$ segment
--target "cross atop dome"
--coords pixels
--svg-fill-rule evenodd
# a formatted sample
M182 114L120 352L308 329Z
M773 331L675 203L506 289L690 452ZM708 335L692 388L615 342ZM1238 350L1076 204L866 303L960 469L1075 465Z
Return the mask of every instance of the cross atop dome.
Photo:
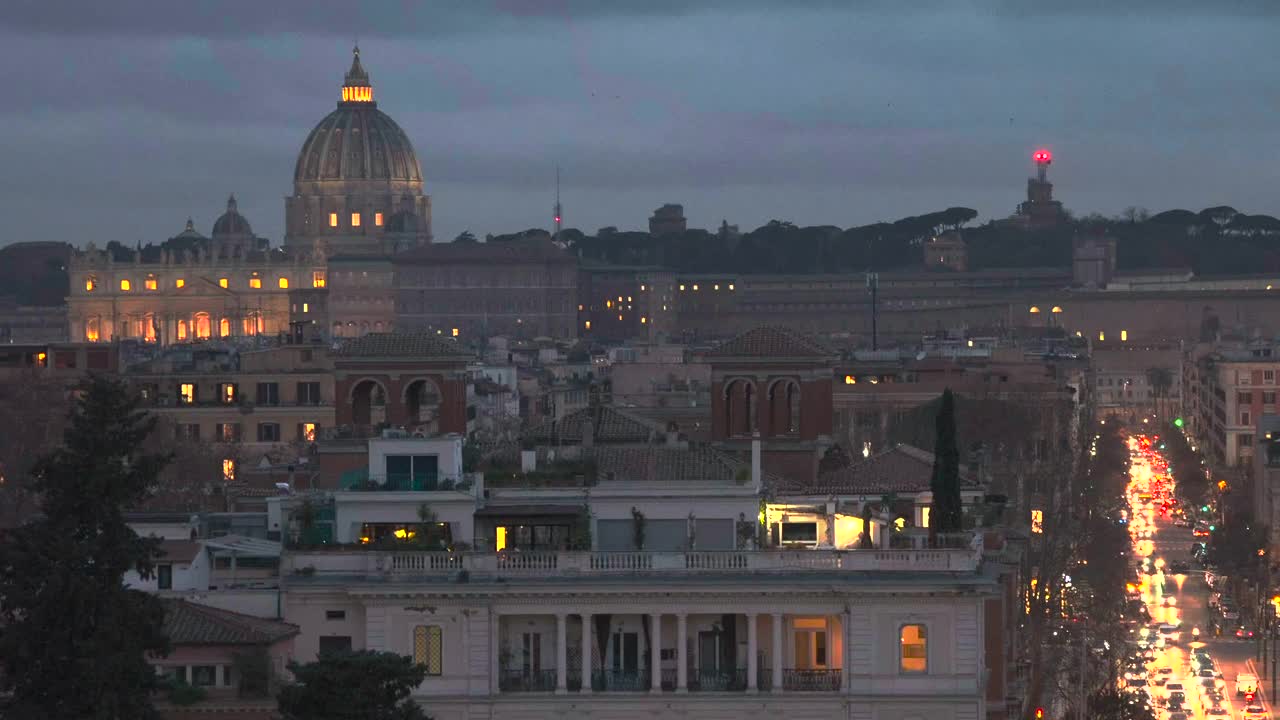
M357 44L353 49L353 58L351 66L345 75L342 90L342 103L373 103L373 94L367 71L362 66L360 60L360 51Z

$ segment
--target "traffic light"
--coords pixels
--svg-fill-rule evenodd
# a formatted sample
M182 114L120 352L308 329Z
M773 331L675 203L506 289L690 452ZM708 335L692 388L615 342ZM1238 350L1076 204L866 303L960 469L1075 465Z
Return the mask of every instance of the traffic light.
M1182 428L1184 425L1184 421L1180 416L1174 419L1173 423L1175 427Z
M1043 707L1037 707L1034 712L1034 716L1035 720L1044 720L1045 716L1045 712Z
M1205 505L1201 507L1201 511L1204 512L1209 512L1209 508L1210 509L1208 505Z

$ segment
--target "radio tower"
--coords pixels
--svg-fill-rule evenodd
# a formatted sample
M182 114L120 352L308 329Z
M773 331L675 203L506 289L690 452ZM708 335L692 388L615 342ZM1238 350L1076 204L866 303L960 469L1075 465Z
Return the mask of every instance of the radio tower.
M554 210L554 215L555 231L553 239L558 241L562 225L562 208L560 200L560 169L557 164L556 171L556 192Z

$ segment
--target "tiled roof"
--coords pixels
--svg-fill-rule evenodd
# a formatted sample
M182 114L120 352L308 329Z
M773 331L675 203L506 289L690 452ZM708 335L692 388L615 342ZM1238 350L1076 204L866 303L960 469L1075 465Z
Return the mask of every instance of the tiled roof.
M526 239L497 242L459 243L429 243L395 255L393 259L396 263L475 263L492 264L542 262L573 262L573 256L557 247L552 241L545 239Z
M847 467L826 473L814 480L786 483L778 488L783 494L858 494L917 493L930 491L935 456L931 453L910 445L901 444ZM962 466L960 474L962 488L974 488L978 485Z
M724 343L704 355L708 358L804 358L822 359L834 357L838 354L825 347L813 338L781 326L761 326L750 330Z
M383 357L408 358L472 358L472 353L459 346L456 341L428 333L371 333L362 337L349 339L339 348L338 355L346 357L376 358Z
M298 626L287 623L255 617L177 599L166 599L164 603L165 614L164 629L173 645L268 645L298 634Z
M749 478L750 467L725 454L708 447L651 446L647 447L593 447L589 455L595 462L599 479L622 481L659 481L737 483L740 477Z
M608 443L646 443L662 435L657 426L642 419L609 406L598 406L579 409L558 420L551 420L532 427L524 432L524 439L539 443L580 444L589 425L592 429L594 441Z

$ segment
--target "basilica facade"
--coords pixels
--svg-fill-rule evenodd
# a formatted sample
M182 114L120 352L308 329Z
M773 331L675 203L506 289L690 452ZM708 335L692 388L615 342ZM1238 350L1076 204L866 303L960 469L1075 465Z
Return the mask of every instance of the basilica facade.
M70 292L67 303L69 340L103 342L128 339L162 345L219 338L230 339L278 335L287 331L296 336L328 338L331 326L328 299L329 262L334 257L386 256L431 242L431 202L423 190L422 172L412 145L403 130L375 104L371 82L356 48L336 106L308 135L296 160L293 192L285 200L286 232L282 248L272 248L267 240L256 236L232 196L207 237L198 233L189 219L185 230L157 246L89 248L74 252L69 260Z

